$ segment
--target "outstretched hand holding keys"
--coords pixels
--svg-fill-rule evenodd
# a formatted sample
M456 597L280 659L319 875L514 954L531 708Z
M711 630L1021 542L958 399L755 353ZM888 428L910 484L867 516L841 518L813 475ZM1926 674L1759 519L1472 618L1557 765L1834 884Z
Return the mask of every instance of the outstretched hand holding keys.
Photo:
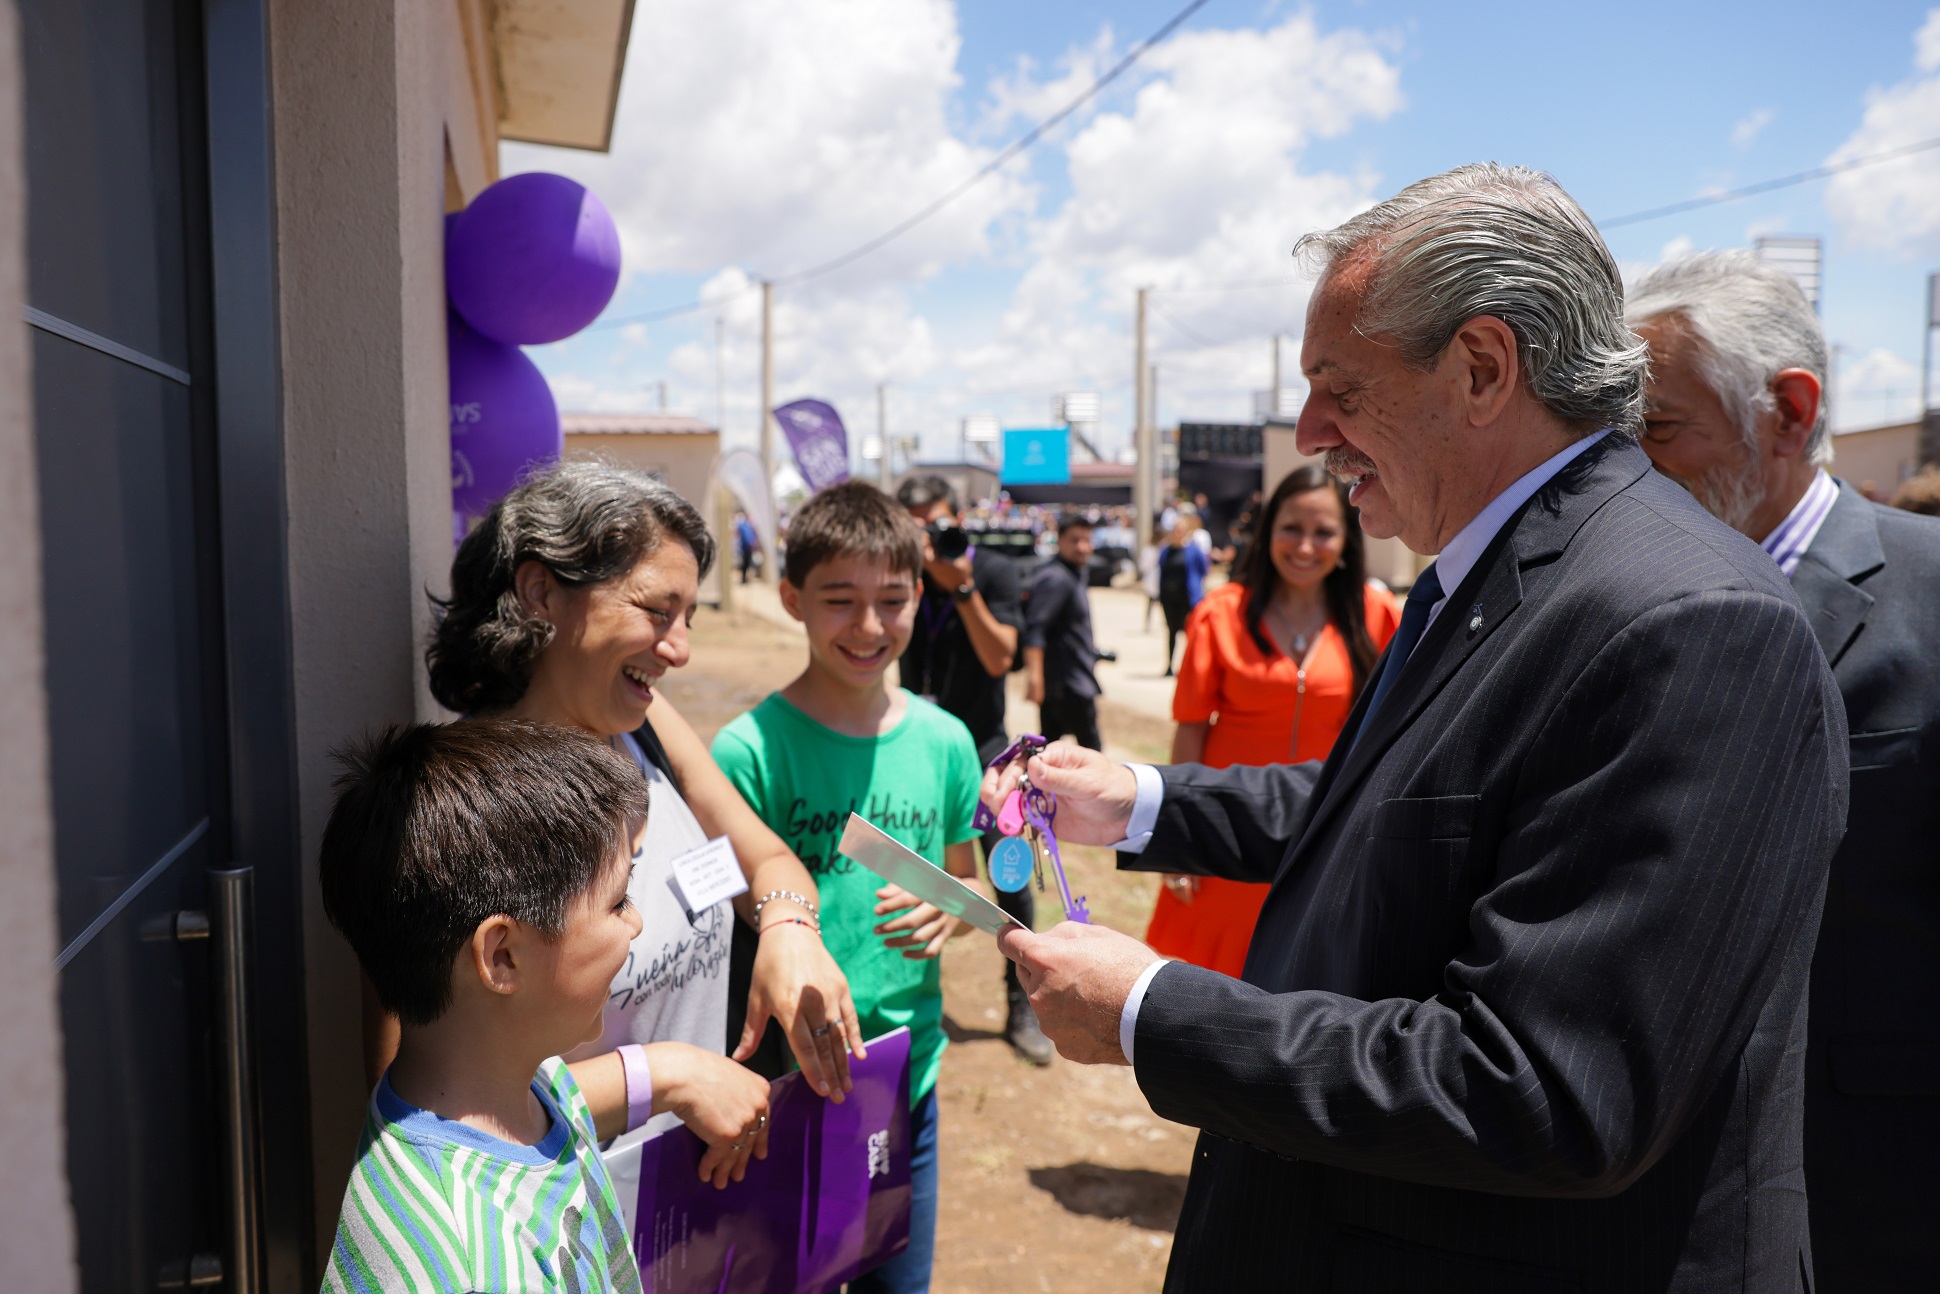
M1065 921L1043 934L1009 930L999 940L1000 949L1019 967L1019 978L1043 1029L1066 1059L1082 1063L1127 1063L1117 1033L1124 1004L1138 978L1159 956L1140 941L1108 928ZM994 813L1025 778L1057 799L1056 832L1062 841L1106 846L1124 839L1136 796L1136 779L1128 768L1094 751L1059 741L1028 757L997 765L986 771L981 796Z

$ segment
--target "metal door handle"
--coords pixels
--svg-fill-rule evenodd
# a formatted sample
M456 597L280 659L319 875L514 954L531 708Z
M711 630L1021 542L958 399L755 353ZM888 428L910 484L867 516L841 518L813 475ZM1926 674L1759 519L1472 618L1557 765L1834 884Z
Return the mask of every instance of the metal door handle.
M158 1288L165 1290L211 1288L221 1285L223 1273L221 1257L213 1254L199 1253L188 1259L175 1259L163 1264L158 1275Z
M230 1294L257 1294L261 1287L261 1171L254 1024L253 868L208 871L208 930L211 943L217 1063L220 1088L219 1120L223 1136L223 1172L229 1209L221 1269Z

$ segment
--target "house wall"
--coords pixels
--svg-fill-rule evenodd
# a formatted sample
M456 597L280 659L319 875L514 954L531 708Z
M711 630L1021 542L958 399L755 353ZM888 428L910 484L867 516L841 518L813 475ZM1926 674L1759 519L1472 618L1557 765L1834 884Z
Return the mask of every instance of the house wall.
M279 271L301 841L305 863L304 937L318 1242L327 1246L353 1155L367 1095L360 1032L360 981L352 955L323 917L312 863L330 803L334 747L381 724L436 716L420 659L431 618L425 592L446 587L451 551L442 220L451 184L467 199L496 173L496 142L478 0L271 0Z
M1365 544L1365 562L1367 574L1395 588L1407 588L1430 560L1414 553L1397 538L1379 539L1368 535ZM1263 432L1263 498L1269 497L1285 475L1301 466L1321 461L1318 457L1301 454L1295 443L1295 431L1291 425L1268 425Z
M1858 488L1870 481L1880 493L1890 496L1898 485L1918 469L1920 424L1910 423L1844 433L1833 437L1834 460L1829 469Z
M9 556L0 566L0 823L0 981L8 986L7 1009L0 1016L0 1188L0 1289L56 1293L76 1289L73 1230L65 1160L61 1037L57 1012L53 837L44 692L41 545L27 337L22 315L26 289L24 159L22 152L22 88L16 11L11 3L0 3L0 298L7 322L0 329L0 546Z
M714 434L668 435L568 433L565 438L566 455L596 455L660 475L680 495L705 513L710 483L719 452L719 436Z
M565 455L595 455L660 475L674 490L699 510L716 540L717 552L727 552L727 561L732 562L732 547L719 532L721 510L714 494L713 475L719 454L719 434L689 434L675 435L571 433L565 436ZM720 597L720 559L703 579L699 590L702 602L717 603Z

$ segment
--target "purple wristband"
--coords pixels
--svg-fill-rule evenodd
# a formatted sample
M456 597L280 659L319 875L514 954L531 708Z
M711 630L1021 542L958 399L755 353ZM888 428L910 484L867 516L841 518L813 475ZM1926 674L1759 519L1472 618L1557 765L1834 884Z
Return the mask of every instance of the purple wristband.
M650 1067L641 1044L625 1044L615 1050L623 1067L628 1113L627 1128L629 1132L644 1125L652 1116L653 1090Z

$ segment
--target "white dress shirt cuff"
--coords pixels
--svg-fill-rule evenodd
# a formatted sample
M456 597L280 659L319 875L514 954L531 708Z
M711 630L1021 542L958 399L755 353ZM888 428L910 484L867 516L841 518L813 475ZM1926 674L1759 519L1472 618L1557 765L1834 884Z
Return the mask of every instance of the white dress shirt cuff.
M1153 963L1146 968L1132 986L1121 1012L1119 1027L1119 1038L1122 1052L1128 1065L1133 1063L1134 1045L1137 1015L1150 984L1157 973L1171 962L1161 960Z
M1164 794L1163 780L1154 766L1143 764L1128 764L1137 782L1136 798L1128 823L1126 838L1111 846L1115 850L1134 854L1141 853L1148 845L1154 830Z

